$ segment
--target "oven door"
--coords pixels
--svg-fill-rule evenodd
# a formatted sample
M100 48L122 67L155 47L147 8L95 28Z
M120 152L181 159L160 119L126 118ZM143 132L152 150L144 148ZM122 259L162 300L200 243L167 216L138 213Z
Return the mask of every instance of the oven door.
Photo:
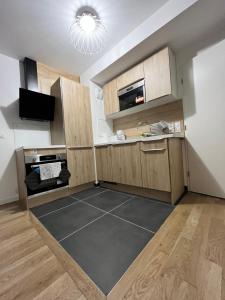
M131 108L132 107L143 104L145 101L145 89L144 80L142 80L130 86L119 91L118 92L119 103L120 107L120 111Z

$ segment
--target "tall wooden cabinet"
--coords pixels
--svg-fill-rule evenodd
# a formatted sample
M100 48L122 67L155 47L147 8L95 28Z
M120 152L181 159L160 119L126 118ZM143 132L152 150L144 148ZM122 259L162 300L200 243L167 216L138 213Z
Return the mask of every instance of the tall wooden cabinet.
M67 149L67 156L68 168L72 174L69 182L70 187L74 187L89 182L94 181L94 169L93 146L92 128L91 111L89 91L89 88L82 85L72 80L62 77L60 77L51 88L51 94L56 97L55 116L54 120L51 124L51 132L52 144L65 144Z

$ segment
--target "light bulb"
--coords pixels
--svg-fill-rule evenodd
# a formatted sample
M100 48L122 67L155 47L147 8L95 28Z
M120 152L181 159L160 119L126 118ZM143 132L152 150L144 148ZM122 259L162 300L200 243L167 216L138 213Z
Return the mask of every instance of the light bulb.
M82 15L80 18L80 25L81 29L87 33L92 33L96 28L96 22L93 16L89 14L90 15Z

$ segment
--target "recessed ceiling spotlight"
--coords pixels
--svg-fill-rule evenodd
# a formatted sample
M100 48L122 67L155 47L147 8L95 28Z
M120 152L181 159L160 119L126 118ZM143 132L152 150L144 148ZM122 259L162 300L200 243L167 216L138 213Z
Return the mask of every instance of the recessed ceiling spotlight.
M81 53L85 55L93 55L99 53L104 47L104 42L106 34L106 30L96 10L91 7L85 6L79 9L76 13L72 24L70 28L70 33L72 42L75 48Z

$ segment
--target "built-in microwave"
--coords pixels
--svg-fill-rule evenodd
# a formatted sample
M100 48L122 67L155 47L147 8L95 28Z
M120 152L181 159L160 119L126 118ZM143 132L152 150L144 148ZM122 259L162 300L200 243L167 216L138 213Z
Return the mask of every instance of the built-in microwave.
M132 107L143 104L145 101L145 83L144 79L141 80L129 86L118 91L118 95L119 101L120 111L131 108Z

